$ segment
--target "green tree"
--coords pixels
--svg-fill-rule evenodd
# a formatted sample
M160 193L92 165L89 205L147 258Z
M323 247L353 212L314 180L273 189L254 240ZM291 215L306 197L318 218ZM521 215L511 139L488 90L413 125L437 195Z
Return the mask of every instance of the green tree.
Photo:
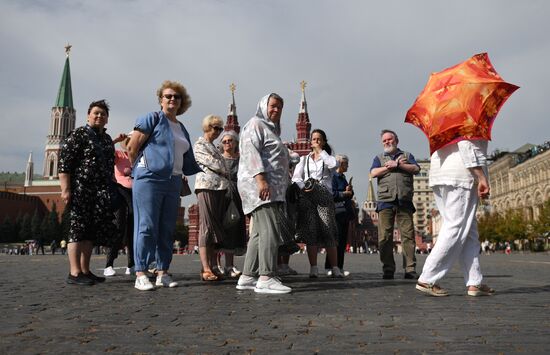
M35 239L37 240L43 237L42 224L42 217L38 212L36 209L31 220L31 228L32 238L30 239Z
M7 215L4 220L0 226L0 242L5 243L7 243L15 241L17 236L15 233L15 225Z
M22 217L21 221L19 233L19 241L23 241L27 240L32 239L31 220L31 216L27 213Z
M178 223L177 222L175 231L174 240L178 240L182 243L181 244L182 247L188 244L188 226L187 226L182 223Z
M550 232L550 200L548 200L542 205L538 219L534 224L533 222L533 228L536 236L540 236L546 233Z
M60 240L61 230L57 211L55 203L54 203L50 212L44 218L42 222L42 227L43 235L46 241L50 242L53 240Z

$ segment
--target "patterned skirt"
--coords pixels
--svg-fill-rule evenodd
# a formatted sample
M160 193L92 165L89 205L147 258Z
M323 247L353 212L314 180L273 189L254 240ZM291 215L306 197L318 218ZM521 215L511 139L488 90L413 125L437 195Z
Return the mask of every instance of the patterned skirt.
M323 186L319 184L315 184L311 192L301 192L298 201L297 210L296 236L298 241L304 242L308 245L322 247L335 247L337 244L337 226L335 216L335 208L333 198L329 191Z

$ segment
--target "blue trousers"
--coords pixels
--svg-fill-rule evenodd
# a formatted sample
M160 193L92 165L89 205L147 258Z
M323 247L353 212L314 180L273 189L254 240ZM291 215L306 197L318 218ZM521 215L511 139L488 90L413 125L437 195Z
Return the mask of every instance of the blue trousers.
M158 270L168 270L172 259L173 241L178 209L180 205L180 192L183 178L178 174L169 180L158 180L147 177L141 177L134 180L132 189L134 214L134 253L135 271L145 272L152 261L156 261Z

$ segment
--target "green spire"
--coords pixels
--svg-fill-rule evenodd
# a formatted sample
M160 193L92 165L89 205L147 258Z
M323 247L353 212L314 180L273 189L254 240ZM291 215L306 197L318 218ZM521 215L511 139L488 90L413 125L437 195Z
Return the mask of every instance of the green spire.
M72 91L70 71L69 56L70 47L71 46L67 45L66 50L67 57L65 63L60 85L55 105L54 107L64 107L73 108L73 104Z

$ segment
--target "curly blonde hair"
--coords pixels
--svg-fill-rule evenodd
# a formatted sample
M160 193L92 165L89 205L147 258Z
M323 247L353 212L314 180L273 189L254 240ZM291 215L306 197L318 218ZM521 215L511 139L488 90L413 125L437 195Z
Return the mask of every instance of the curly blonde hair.
M177 92L182 98L178 109L176 115L180 115L187 111L191 106L192 102L190 97L187 92L186 88L180 83L175 81L166 80L162 82L161 87L157 91L157 96L160 104L162 100L162 94L165 89L171 89Z

